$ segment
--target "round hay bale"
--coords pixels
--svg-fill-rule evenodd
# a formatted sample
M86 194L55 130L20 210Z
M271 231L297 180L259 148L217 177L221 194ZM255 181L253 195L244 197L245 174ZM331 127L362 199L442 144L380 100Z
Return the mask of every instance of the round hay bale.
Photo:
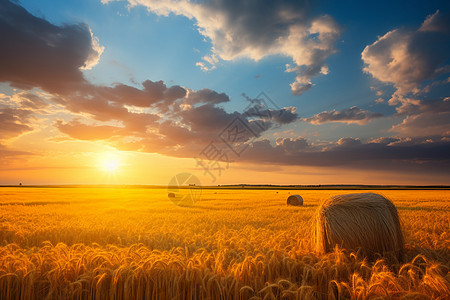
M172 193L168 193L168 197L170 198L174 198L175 196L175 194L171 192Z
M316 213L315 238L316 250L321 253L326 253L332 251L337 246L352 251L360 250L362 254L372 260L379 254L386 256L394 255L399 261L403 255L404 244L404 240L396 207L390 200L378 194L372 193L356 193L333 196L323 202Z
M298 206L302 206L303 204L303 199L300 195L296 194L294 195L290 195L287 199L287 205Z

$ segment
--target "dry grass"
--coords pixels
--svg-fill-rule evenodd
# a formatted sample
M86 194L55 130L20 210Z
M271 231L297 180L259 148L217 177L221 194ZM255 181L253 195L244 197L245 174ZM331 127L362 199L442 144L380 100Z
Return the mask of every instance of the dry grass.
M299 195L290 195L287 199L287 205L298 206L304 205L303 204L303 198Z
M450 191L377 191L391 199L398 208L406 243L405 262L389 265L381 259L371 264L358 253L347 253L339 249L325 255L318 255L313 252L312 224L315 210L322 200L343 191L289 191L301 194L306 204L301 207L286 206L287 191L204 190L201 201L191 208L177 207L167 198L167 190L63 188L59 189L1 188L0 196L0 299L252 299L338 299L399 298L430 299L450 299Z
M386 198L376 193L351 193L349 194L342 194L333 196L325 200L320 206L316 214L315 227L315 240L318 253L328 253L337 245L350 251L360 251L372 261L380 257L389 257L396 261L402 260L404 248L404 240L399 219L397 210L394 204Z

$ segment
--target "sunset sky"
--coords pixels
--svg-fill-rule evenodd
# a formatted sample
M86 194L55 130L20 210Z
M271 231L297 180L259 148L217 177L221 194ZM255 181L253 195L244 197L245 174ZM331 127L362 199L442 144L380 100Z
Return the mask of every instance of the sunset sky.
M103 0L41 1L30 0L12 1L0 0L0 184L166 184L178 173L192 173L205 185L242 183L259 184L450 184L450 1L231 1L221 0L199 1L143 0L113 1Z

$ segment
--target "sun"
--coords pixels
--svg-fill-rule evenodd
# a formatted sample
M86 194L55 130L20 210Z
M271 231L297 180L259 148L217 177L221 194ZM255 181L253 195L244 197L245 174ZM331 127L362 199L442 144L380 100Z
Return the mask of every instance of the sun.
M110 173L116 172L118 171L121 164L119 157L113 154L107 154L102 156L100 159L99 166L103 171Z
M109 172L113 172L117 170L120 164L118 160L112 159L110 160L106 160L104 163L104 170Z

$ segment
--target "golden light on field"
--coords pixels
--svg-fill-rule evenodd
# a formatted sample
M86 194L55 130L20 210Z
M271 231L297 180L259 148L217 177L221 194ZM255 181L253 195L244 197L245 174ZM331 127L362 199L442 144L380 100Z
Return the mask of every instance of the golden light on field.
M325 255L315 252L311 233L315 212L322 200L334 195L355 192L338 190L295 190L203 189L201 198L190 208L176 206L167 196L167 188L142 188L92 187L44 188L2 187L0 194L0 299L37 299L180 299L376 299L450 299L450 245L449 218L450 190L358 190L358 192L373 192L381 194L392 201L397 208L405 237L406 248L404 260L390 263L381 259L372 264L359 253L347 253L339 249ZM300 207L286 206L286 198L294 193L303 196L305 205ZM125 156L119 156L125 166L130 163Z

